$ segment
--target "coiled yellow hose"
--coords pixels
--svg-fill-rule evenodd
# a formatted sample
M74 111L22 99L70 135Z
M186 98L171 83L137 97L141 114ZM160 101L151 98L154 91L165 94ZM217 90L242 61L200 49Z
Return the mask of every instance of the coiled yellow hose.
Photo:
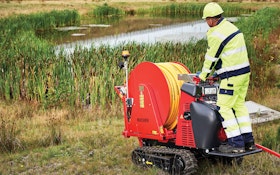
M180 94L181 93L180 89L184 81L178 80L178 74L188 74L189 72L185 67L180 64L172 62L166 62L164 63L156 63L156 64L164 74L168 84L170 96L170 107L169 114L166 121L165 122L164 127L170 130L175 128L177 124L177 118L179 110L179 106Z

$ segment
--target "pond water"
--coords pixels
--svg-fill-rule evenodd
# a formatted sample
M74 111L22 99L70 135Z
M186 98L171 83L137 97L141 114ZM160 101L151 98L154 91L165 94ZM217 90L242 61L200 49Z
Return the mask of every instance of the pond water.
M113 25L95 24L91 24L83 25L80 29L68 34L68 40L64 40L57 45L57 51L63 48L66 53L72 53L76 47L84 48L97 47L104 45L115 46L132 42L137 43L142 43L153 44L159 42L172 42L176 43L181 42L194 42L201 39L206 37L206 33L209 28L205 21L196 18L188 19L181 19L155 18L149 19L145 18L141 19L127 19L122 22ZM232 22L235 18L231 18Z

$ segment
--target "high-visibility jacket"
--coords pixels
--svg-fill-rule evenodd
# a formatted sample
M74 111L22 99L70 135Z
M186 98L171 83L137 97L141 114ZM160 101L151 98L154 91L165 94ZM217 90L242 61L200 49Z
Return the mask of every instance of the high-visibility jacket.
M210 28L207 33L208 46L207 51L205 55L205 59L202 70L199 76L203 81L210 75L212 71L216 70L216 74L217 73L221 79L223 79L248 73L250 72L250 68L247 51L243 34L239 31L237 27L225 19L223 19L215 26Z
M216 26L210 28L207 33L208 47L207 51L205 55L205 59L202 70L199 76L204 81L214 70L218 74L221 80L219 88L217 103L222 120L222 124L225 129L226 134L228 138L235 138L243 134L252 132L252 129L248 111L244 103L249 83L250 75L250 68L247 51L243 34L233 24L222 18ZM244 143L235 143L236 145L243 146Z

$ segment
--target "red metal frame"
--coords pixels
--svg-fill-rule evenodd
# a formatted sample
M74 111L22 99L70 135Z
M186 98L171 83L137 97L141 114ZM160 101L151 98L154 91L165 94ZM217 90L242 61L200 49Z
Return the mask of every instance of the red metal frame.
M125 101L126 99L126 94L122 95L119 89L120 87L116 86L115 89L120 96L121 96L124 108L124 112L125 128L122 134L126 137L134 136L140 138L150 139L157 140L161 142L167 142L171 139L174 139L176 135L173 130L168 130L164 128L164 124L168 117L170 105L170 101L169 88L164 75L160 69L154 63L148 62L144 62L140 64L133 70L130 73L128 84L129 92L129 98L133 98L133 105L131 109L131 117L129 121L128 116L128 109Z
M186 112L190 112L190 105L193 101L197 100L195 98L187 94L188 93L181 92L179 106L179 112L176 136L176 145L181 146L185 146L189 147L196 148L196 147L193 130L192 126L192 122L193 121L184 119L184 113Z

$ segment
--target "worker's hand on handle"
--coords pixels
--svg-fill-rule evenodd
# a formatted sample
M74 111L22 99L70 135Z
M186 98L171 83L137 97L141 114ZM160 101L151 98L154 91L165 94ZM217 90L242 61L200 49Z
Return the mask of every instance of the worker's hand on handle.
M196 72L196 77L198 77L198 79L201 72L199 71Z
M219 77L217 73L218 72L214 72L212 75L213 78L218 78Z

